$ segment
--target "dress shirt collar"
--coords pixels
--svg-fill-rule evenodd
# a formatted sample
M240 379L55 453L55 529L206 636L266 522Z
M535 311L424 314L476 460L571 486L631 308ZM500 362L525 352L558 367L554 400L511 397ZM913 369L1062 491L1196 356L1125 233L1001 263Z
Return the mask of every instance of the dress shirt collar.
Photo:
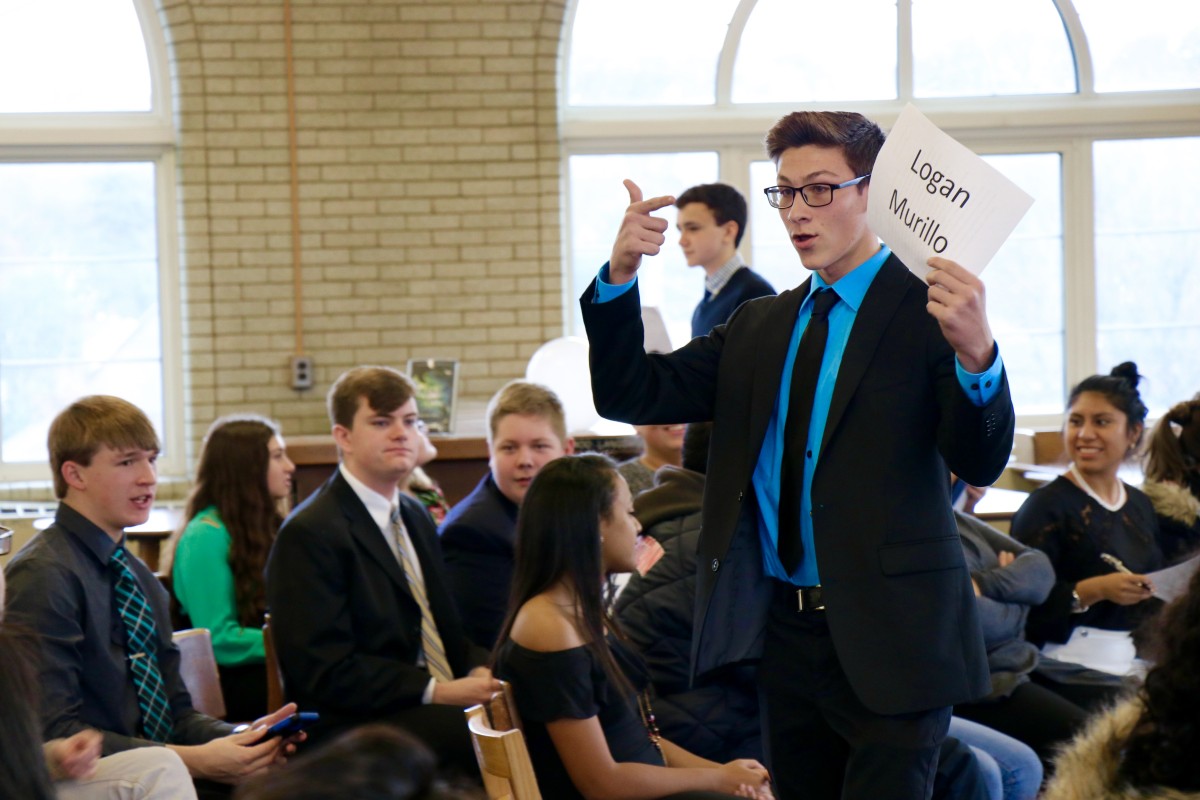
M838 280L835 287L826 283L819 272L813 271L810 290L801 306L808 303L815 292L822 289L833 288L839 298L857 313L868 289L884 263L891 254L890 247L881 244L879 251Z
M119 543L113 541L108 534L64 501L60 501L55 518L55 524L76 538L102 565L107 565L117 547L125 545L125 537L123 533Z
M705 276L705 289L711 296L715 296L723 289L738 270L744 267L745 263L739 253L735 251L734 256L711 274Z
M339 463L339 469L342 475L366 508L371 517L377 524L381 531L387 531L391 523L391 508L399 505L399 490L395 490L391 498L386 497L380 494L355 477L346 467L344 463Z

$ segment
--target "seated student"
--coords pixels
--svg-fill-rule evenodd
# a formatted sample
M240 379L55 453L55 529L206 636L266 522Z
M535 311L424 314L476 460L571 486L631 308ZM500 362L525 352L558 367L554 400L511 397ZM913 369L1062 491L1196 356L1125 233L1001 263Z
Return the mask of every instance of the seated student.
M663 546L663 556L644 574L634 573L616 603L616 618L645 661L658 697L655 705L657 722L667 738L699 756L713 760L736 758L764 758L759 714L755 664L748 664L691 680L692 607L695 594L696 547L702 520L701 512L711 423L695 423L685 426L682 467L664 466L657 474L657 485L634 498L635 513L645 533Z
M296 711L290 704L241 732L194 709L179 672L180 655L172 640L167 594L148 567L126 551L124 528L146 523L155 497L158 439L149 420L136 406L113 396L91 396L80 399L59 414L50 427L48 445L56 495L61 499L54 524L30 541L7 565L9 619L37 631L41 643L40 682L42 728L45 739L68 738L90 727L101 732L103 756L148 746L164 746L176 751L194 778L230 784L278 763L294 748L291 742L263 738L263 728ZM205 783L205 792L218 790Z
M518 379L502 387L490 400L487 408L489 461L490 471L467 497L455 505L439 530L449 586L464 621L465 634L477 645L489 649L495 644L507 605L513 565L515 531L518 510L533 478L548 461L574 451L574 441L567 434L564 410L557 396L547 387Z
M750 299L777 294L766 280L746 266L737 250L746 229L747 209L745 198L734 188L725 184L714 183L694 186L680 194L675 204L678 210L676 226L680 233L679 243L689 267L701 266L705 273L705 293L692 316L692 337L707 335L713 327L725 323L739 305Z
M1141 491L1122 482L1117 470L1141 440L1147 410L1136 388L1140 377L1135 364L1127 362L1115 367L1109 375L1094 375L1083 380L1071 391L1063 434L1065 450L1071 459L1067 474L1032 492L1015 514L1011 525L1012 537L1047 554L1057 578L1045 601L1031 608L1026 625L1026 635L1034 644L1068 641L1074 628L1081 625L1129 632L1163 607L1145 573L1164 567L1157 522L1150 501ZM1074 681L1055 687L1060 694L1067 690L1078 705L1091 708L1097 701L1090 686ZM1125 571L1108 560L1113 557ZM1111 691L1105 689L1101 703Z
M101 735L95 730L83 730L67 738L50 740L43 745L38 716L37 641L33 632L15 630L4 622L5 577L0 569L0 798L19 798L23 800L99 800L184 800L197 797L189 774L179 756L166 748L138 748L101 758Z
M635 498L654 485L655 473L662 467L669 465L677 467L681 466L684 431L684 425L639 425L633 426L643 442L644 449L640 455L618 465L618 470L626 480Z
M1025 640L1024 627L1030 608L1044 602L1055 584L1054 571L1046 554L1025 546L973 516L955 511L966 564L975 587L991 677L991 693L975 702L955 705L954 715L981 723L1030 745L1048 768L1059 747L1073 737L1084 724L1092 707L1082 707L1070 698L1075 692L1053 677L1069 666L1042 658L1037 647ZM1069 671L1076 681L1087 678L1100 706L1117 695L1121 687L1117 678L1081 668Z
M487 652L469 643L447 587L432 518L419 503L398 490L417 463L419 444L416 387L406 375L388 367L366 366L349 370L336 380L328 395L329 415L341 462L328 481L293 511L281 528L267 562L266 585L274 639L289 696L305 710L319 712L321 722L309 729L315 741L324 741L349 728L378 720L396 724L423 740L447 767L471 774L479 772L462 712L464 707L485 701L499 686L485 665Z
M767 772L756 760L737 760L721 765L695 755L663 738L655 722L644 664L604 610L600 580L607 573L633 570L635 541L639 531L628 487L608 457L587 454L557 459L544 467L530 488L519 518L512 600L495 655L496 675L510 681L542 796L557 799L592 797L632 798L737 796L770 799Z
M1056 759L1054 776L1042 797L1046 800L1192 800L1200 799L1200 772L1195 759L1200 750L1200 679L1200 637L1200 572L1191 578L1186 594L1168 606L1162 616L1154 668L1149 671L1141 689L1104 714L1094 717L1084 732Z
M210 629L228 720L243 721L263 716L267 707L265 657L262 628L266 605L265 588L262 576L270 546L284 517L281 510L290 496L294 465L288 458L277 424L255 414L219 418L207 431L200 455L195 483L186 508L186 524L177 544L171 570L173 591L190 625Z
M662 544L662 556L643 574L634 572L616 603L616 615L626 635L645 660L656 695L656 718L666 738L702 757L719 762L731 758L763 758L756 665L744 664L690 680L692 609L695 594L696 550L702 519L702 503L712 423L693 423L685 427L682 467L664 466L656 475L656 486L634 499L635 513L646 534ZM943 743L933 798L962 798L985 794L997 800L1028 800L1036 794L1043 771L1032 750L1007 736L953 717L948 738ZM971 754L987 772L976 776Z
M1151 500L1160 525L1160 541L1167 564L1177 563L1200 551L1200 393L1191 400L1176 404L1160 419L1151 437L1145 458L1145 480L1142 489Z

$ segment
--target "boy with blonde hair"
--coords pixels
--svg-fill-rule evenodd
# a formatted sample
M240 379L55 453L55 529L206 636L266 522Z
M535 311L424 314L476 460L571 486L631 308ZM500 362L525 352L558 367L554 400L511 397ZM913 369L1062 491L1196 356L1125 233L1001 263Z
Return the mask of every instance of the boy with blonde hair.
M567 435L564 409L559 399L548 387L518 379L503 386L489 402L487 410L488 427L489 469L476 488L453 508L440 528L442 548L452 591L463 616L467 634L478 645L491 649L505 615L513 566L517 512L529 486L540 469L551 460L574 452L574 440Z

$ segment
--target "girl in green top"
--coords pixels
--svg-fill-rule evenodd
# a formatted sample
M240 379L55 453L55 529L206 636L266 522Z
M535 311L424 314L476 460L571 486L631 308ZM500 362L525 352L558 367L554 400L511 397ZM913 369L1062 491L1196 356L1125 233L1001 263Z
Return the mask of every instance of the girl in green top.
M255 414L219 418L205 435L195 483L186 508L186 524L177 543L172 570L172 590L191 625L210 629L229 720L255 720L266 713L265 652L261 627L265 611L264 567L274 538L283 519L284 504L290 495L294 465L288 458L277 424Z

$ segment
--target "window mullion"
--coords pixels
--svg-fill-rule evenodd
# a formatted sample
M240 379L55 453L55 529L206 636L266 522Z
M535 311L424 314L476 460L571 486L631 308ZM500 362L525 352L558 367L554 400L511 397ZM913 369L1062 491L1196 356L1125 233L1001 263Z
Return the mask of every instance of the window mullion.
M1090 139L1077 138L1063 151L1064 251L1065 274L1064 279L1065 385L1069 387L1097 371L1097 315L1096 306L1093 153Z

